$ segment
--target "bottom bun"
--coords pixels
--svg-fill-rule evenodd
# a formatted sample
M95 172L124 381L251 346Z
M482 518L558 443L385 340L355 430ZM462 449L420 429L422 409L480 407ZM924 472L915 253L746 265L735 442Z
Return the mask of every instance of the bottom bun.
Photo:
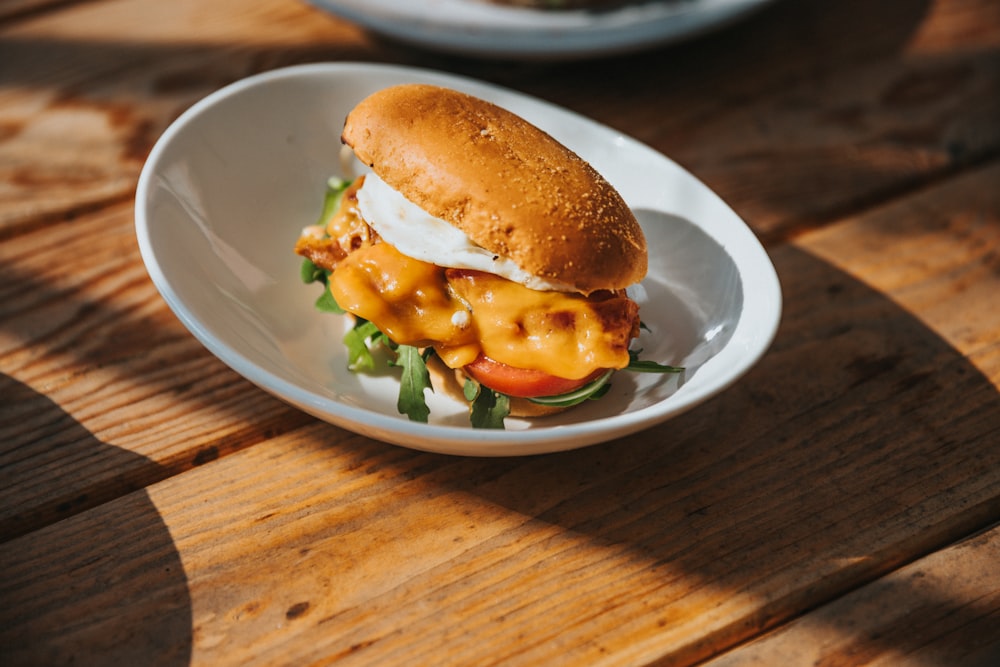
M461 369L453 369L444 364L437 355L432 355L426 364L435 390L464 403L469 403L464 395L464 386L467 376ZM540 417L555 414L563 411L569 408L542 405L521 397L510 397L510 417Z

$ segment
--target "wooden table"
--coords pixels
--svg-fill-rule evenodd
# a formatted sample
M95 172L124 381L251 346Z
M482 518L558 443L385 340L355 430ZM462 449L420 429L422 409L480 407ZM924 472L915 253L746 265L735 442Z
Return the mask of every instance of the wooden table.
M384 41L295 0L9 0L0 5L0 665L114 664L591 665L1000 665L1000 30L1000 4L993 0L780 0L739 23L692 41L639 54L570 63L487 62L435 54ZM785 314L773 348L740 383L693 411L637 436L560 454L510 459L461 458L421 453L367 439L306 416L253 387L209 354L172 316L145 273L133 231L136 176L154 140L181 111L211 91L247 75L295 63L344 60L402 63L473 76L550 100L634 136L681 163L725 198L763 240L783 282Z

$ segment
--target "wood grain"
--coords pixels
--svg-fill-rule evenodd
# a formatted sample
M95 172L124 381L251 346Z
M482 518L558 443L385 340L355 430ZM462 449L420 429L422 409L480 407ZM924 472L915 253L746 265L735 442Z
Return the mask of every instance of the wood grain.
M1000 662L1000 589L1000 528L994 528L922 559L799 619L775 632L707 663L705 667L741 667L783 665L814 665L818 667L914 664L967 665L971 667L988 667Z
M556 101L642 140L682 164L723 196L765 239L778 241L928 184L964 168L997 158L1000 147L1000 107L995 90L1000 89L998 6L988 0L930 2L925 0L885 3L830 1L777 2L732 28L700 40L649 53L579 66L470 71Z
M166 309L138 258L131 205L119 205L80 219L49 223L0 245L0 377L3 397L0 416L0 540L17 535L262 440L308 421L307 417L256 389L212 357Z
M435 54L392 43L296 1L23 0L0 7L0 615L0 664L24 664L504 664L685 665L715 658L715 665L988 663L997 655L1000 489L1000 258L1000 5L992 0L810 0L777 3L713 35L640 54L575 63L494 62ZM431 455L376 442L316 421L257 390L206 352L170 313L147 277L135 244L131 201L138 172L154 140L181 111L204 95L243 76L295 63L347 60L401 63L475 76L559 103L644 141L687 167L730 202L764 240L782 279L785 307L780 333L763 361L724 394L662 426L616 442L548 456L489 460Z
M933 187L899 202L873 210L802 238L797 245L883 292L944 339L1000 387L1000 348L996 334L1000 329L1000 308L989 307L1000 293L1000 187L1000 173L994 164L950 180L946 187ZM844 237L852 239L849 247L845 247Z
M235 1L204 3L193 0L165 3L148 0L77 3L58 12L46 12L0 27L0 62L11 63L0 72L0 238L39 221L84 212L131 198L138 172L152 144L174 118L198 99L232 81L284 63L316 59L349 59L359 56L366 37L355 27L327 16L301 2Z
M47 11L52 11L64 8L68 5L88 1L86 0L5 0L0 6L0 21L6 21L23 20L28 17Z
M340 659L349 665L398 662L538 664L560 660L589 664L687 664L717 654L971 533L1000 517L1000 397L996 368L975 366L982 348L959 349L944 337L950 329L984 341L996 323L971 311L938 332L922 319L920 308L900 302L914 287L895 283L899 263L873 262L864 251L876 239L935 234L943 261L925 266L919 286L957 292L969 274L998 287L983 240L996 232L992 216L977 233L954 234L969 210L1000 210L987 187L1000 173L995 166L823 231L772 251L786 289L786 314L773 350L743 382L691 413L627 440L541 458L479 460L408 452L316 423L278 436L2 545L0 555L10 606L0 619L10 636L38 636L54 658L108 648L97 639L116 620L108 611L57 639L51 633L65 613L86 618L85 608L102 600L55 590L45 582L64 570L65 545L98 526L122 522L146 496L157 512L84 559L73 571L75 587L97 586L102 577L113 577L138 619L152 619L156 603L166 605L170 615L191 614L191 664L276 664ZM153 589L137 564L168 558L172 546L184 568L184 578L161 576ZM156 555L128 543L128 533L158 532ZM946 217L922 204L925 198L954 204ZM843 267L834 267L818 255L836 250ZM189 608L176 608L181 589L189 595Z
M479 77L552 100L637 137L680 162L721 193L760 233L777 238L860 209L881 198L918 187L962 167L997 157L1000 74L1000 27L980 17L997 13L992 0L904 1L887 6L861 1L778 3L723 32L698 41L648 53L585 63L497 63L435 55L376 40L357 28L298 2L123 0L87 3L0 29L2 59L20 65L6 70L0 98L0 185L8 191L0 201L0 235L42 216L59 216L127 198L147 150L171 120L198 98L238 78L279 66L329 60L392 60Z

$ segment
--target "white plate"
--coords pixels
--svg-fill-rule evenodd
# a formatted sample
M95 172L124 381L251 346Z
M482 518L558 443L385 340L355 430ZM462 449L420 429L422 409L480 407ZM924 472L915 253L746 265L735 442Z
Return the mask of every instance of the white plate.
M780 318L781 296L774 268L752 232L715 194L669 159L618 132L541 101L476 81L428 71L400 67L347 63L301 66L274 71L237 82L200 101L173 123L155 145L139 178L136 206L137 237L149 274L172 311L209 350L251 382L315 416L373 438L424 450L465 455L519 455L563 450L609 440L653 426L696 405L730 385L757 361L771 343ZM507 419L507 431L477 431L468 426L467 407L440 394L429 395L430 424L412 423L395 411L398 381L393 376L372 377L348 373L341 337L347 323L344 317L316 312L313 305L321 287L301 284L298 258L291 250L302 227L317 219L326 178L342 172L339 136L345 114L363 97L385 86L417 81L449 86L493 101L529 119L586 158L617 187L642 222L650 247L650 274L634 291L642 319L652 331L641 336L642 357L688 368L682 377L617 372L608 396L550 418L532 421Z
M307 0L313 5L395 39L428 49L488 57L555 59L598 56L631 51L661 45L717 28L744 16L770 0L663 0L602 11L569 10L549 11L499 6L473 0Z

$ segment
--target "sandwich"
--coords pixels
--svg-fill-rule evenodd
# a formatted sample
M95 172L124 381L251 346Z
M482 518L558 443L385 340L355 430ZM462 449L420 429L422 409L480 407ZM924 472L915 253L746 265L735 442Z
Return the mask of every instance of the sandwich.
M414 421L428 421L424 391L437 385L469 402L472 426L501 429L506 416L536 417L563 410L606 393L611 375L618 370L680 372L679 368L641 360L630 347L640 331L639 307L625 290L645 277L648 253L642 229L619 193L583 159L536 126L497 105L451 89L421 84L406 84L383 89L362 100L345 118L341 140L369 170L349 182L332 178L320 223L304 228L294 248L303 258L303 281L323 283L324 290L316 305L321 310L350 314L355 320L345 339L352 371L371 370L379 355L402 369L398 410Z

